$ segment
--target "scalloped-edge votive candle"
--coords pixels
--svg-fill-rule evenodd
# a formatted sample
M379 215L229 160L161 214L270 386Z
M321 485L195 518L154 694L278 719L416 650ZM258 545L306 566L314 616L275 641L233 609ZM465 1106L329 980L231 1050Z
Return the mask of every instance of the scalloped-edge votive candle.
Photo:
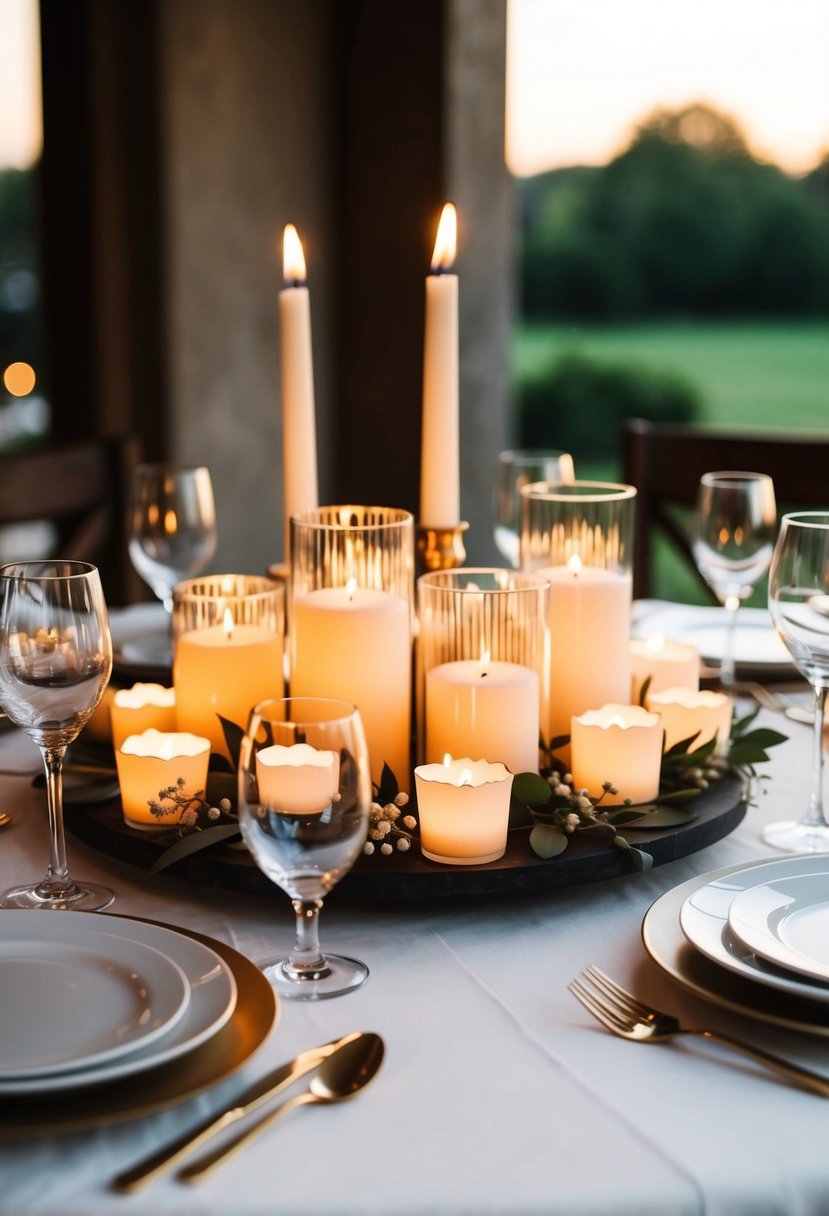
M120 689L115 692L111 707L111 723L113 747L117 751L130 735L141 735L145 730L154 729L165 732L175 732L177 724L175 694L174 690L155 683L137 683L128 689Z
M140 734L129 736L115 754L124 820L130 826L144 831L163 830L180 822L183 812L198 794L204 795L210 755L210 739L184 732L161 732L155 729L148 729ZM159 799L161 792L169 787L177 787L177 801ZM150 802L162 805L166 812L158 816L150 808Z
M663 634L657 633L646 639L642 638L632 640L630 644L632 671L632 703L639 704L642 685L649 678L648 692L655 693L678 687L685 687L698 692L700 662L698 649L690 644L666 638Z
M695 691L685 688L673 688L647 696L647 709L660 714L665 734L664 749L668 750L678 742L696 736L692 749L709 742L716 733L718 750L723 750L730 736L732 717L732 703L730 698L724 694L711 691Z
M318 815L329 808L338 791L340 760L338 752L317 749L305 743L288 746L273 745L256 752L256 772L260 805L276 811L296 815Z
M513 776L504 764L465 758L418 766L414 771L416 787L422 850L425 857L444 864L469 865L489 863L501 857L506 849L510 801Z
M602 800L602 806L621 805L628 796L636 805L650 801L658 794L662 751L662 724L658 713L650 712L639 706L610 703L601 708L573 717L571 723L571 765L574 789L586 789L591 797L600 797L604 783L611 782L618 790L618 794L606 793Z

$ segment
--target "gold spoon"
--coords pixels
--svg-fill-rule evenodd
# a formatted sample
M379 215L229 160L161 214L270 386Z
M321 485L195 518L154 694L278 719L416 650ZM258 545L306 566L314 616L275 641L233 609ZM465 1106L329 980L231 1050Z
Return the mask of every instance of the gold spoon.
M383 1061L384 1049L383 1040L375 1033L367 1032L341 1046L323 1061L308 1090L280 1105L227 1144L205 1155L178 1173L178 1179L193 1184L203 1181L224 1161L233 1156L290 1110L301 1105L321 1103L335 1103L351 1098L373 1079Z

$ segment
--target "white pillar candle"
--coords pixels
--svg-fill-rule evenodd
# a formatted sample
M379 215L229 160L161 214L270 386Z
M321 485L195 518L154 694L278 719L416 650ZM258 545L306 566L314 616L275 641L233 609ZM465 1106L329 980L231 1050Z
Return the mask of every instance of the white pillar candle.
M506 849L512 776L503 764L463 758L440 764L429 764L417 767L415 773L422 853L429 859L447 864L483 864L499 859Z
M719 751L723 749L730 737L732 717L732 704L729 696L711 691L699 691L679 687L647 695L647 709L660 714L665 735L664 748L668 751L674 744L697 735L691 749L701 746L717 735Z
M306 269L302 246L294 226L290 224L285 227L283 242L283 273L287 285L279 294L281 386L283 445L283 501L285 558L289 557L290 517L296 512L315 508L318 504L317 454L310 307L309 291L306 285Z
M303 743L290 746L274 745L256 752L256 771L260 804L281 813L297 815L319 815L330 806L338 791L340 762L338 752L320 750Z
M233 623L228 610L223 625L188 631L180 635L176 644L173 672L178 729L205 735L211 742L212 751L231 759L225 740L219 715L246 730L250 710L260 701L284 696L283 660L281 642L276 634L260 626Z
M639 703L643 682L649 678L648 692L658 692L677 687L684 687L697 691L699 687L699 652L696 647L689 644L667 639L661 634L656 634L647 639L634 639L630 644L632 671L632 684L631 699L634 704Z
M139 735L151 728L164 732L175 732L177 725L174 689L165 687L156 683L136 683L130 689L118 689L112 698L111 713L112 744L116 751L129 735Z
M503 763L511 772L538 771L538 752L540 699L538 675L532 669L510 662L492 661L486 656L481 660L454 661L436 666L427 673L425 693L426 763L439 762L445 754L467 755Z
M144 830L165 828L178 823L186 806L160 799L160 793L169 787L178 787L179 801L204 796L210 755L210 739L185 732L163 732L150 728L139 735L130 735L115 754L124 820L131 826ZM148 805L152 801L166 809L164 815L154 815ZM184 785L177 785L182 778Z
M636 804L652 801L658 793L662 752L663 732L659 714L648 712L642 707L624 704L609 704L572 718L571 747L571 766L574 788L587 790L592 798L600 797L604 782L610 782L619 789L617 794L605 793L602 806L621 805L628 797Z
M626 703L630 695L631 667L629 644L632 586L630 574L584 565L575 554L565 566L550 567L535 572L550 580L551 667L550 672L550 718L546 732L548 738L569 735L572 717L611 702Z
M326 697L352 702L360 712L365 730L373 782L379 783L384 763L389 764L403 790L408 790L410 781L411 677L411 628L409 603L385 591L356 587L352 579L347 586L320 588L296 599L293 604L291 696Z
M458 326L458 276L447 272L453 264L456 250L456 214L453 204L445 204L439 225L430 272L426 280L426 296L423 363L421 473L420 494L420 523L430 527L455 527L460 521L459 450L459 349Z

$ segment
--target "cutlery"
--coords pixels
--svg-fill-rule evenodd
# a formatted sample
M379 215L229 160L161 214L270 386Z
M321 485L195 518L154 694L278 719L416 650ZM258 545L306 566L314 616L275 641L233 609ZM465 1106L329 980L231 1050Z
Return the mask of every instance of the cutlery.
M781 712L791 720L810 725L814 725L814 713L807 709L793 704L785 697L767 688L762 684L751 682L737 684L737 691L743 691L754 698L762 707L770 709L776 712Z
M726 1034L705 1029L684 1027L673 1017L639 1001L594 965L589 966L579 979L573 980L568 986L569 990L600 1023L616 1035L637 1042L660 1042L683 1034L703 1037L732 1047L806 1088L825 1097L829 1097L829 1079Z
M322 1063L327 1057L345 1045L364 1038L361 1032L356 1032L324 1045L307 1050L253 1084L243 1093L235 1104L199 1127L153 1154L142 1162L116 1177L111 1185L121 1193L134 1193L167 1172L220 1131L258 1108L289 1085Z
M0 827L6 826L8 824L12 822L12 818L9 814L4 812L0 812Z
M178 1173L177 1178L191 1184L200 1183L211 1174L225 1161L234 1156L290 1110L306 1104L332 1104L352 1098L373 1079L381 1065L384 1053L383 1040L376 1034L364 1033L334 1049L323 1061L308 1090L282 1104L267 1114L224 1146L218 1147Z

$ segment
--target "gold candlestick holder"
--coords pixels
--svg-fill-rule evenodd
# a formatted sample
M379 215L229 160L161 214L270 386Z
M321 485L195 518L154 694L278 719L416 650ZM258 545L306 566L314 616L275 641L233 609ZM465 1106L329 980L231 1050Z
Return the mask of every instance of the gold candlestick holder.
M462 521L458 525L447 528L434 528L424 525L418 525L416 531L416 545L418 560L424 572L429 573L442 570L451 570L463 566L467 556L463 541L464 534L469 528L468 522Z

